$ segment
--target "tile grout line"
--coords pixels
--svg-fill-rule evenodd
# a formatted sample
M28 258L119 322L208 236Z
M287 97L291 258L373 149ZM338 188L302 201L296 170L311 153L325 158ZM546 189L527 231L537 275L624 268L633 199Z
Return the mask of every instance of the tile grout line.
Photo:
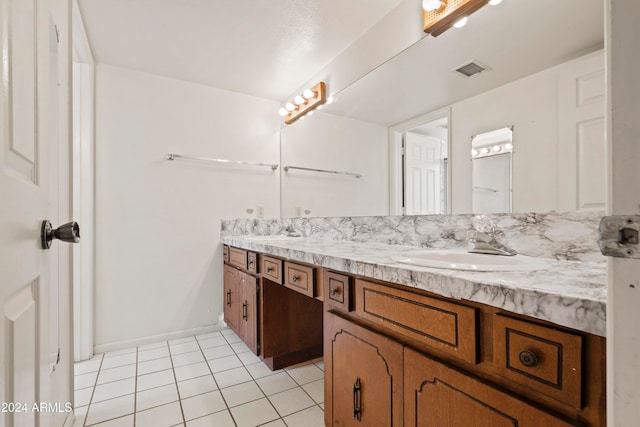
M204 349L200 345L200 343L196 335L195 339L198 346L205 360L206 365L210 372L216 386L225 405L226 409L234 424L237 427L237 423L225 398L221 388L220 388L218 383L212 370L204 353ZM222 333L219 334L227 341L227 345L229 345L228 342ZM211 359L214 360L216 359Z
M135 369L134 391L134 402L133 423L133 427L136 427L137 415L137 401L138 395L137 397L138 391L137 393L138 375L138 347L136 347L136 353L135 351L136 356Z
M173 356L171 351L171 347L169 343L169 341L167 341L167 345L169 353L169 356L172 368L171 369L173 373L174 379L174 383L178 397L178 402L179 404L182 417L182 425L186 427L186 419L183 406L181 397L180 396L180 391L178 385L177 374L176 376L175 368L173 362Z
M286 425L286 423L267 395L262 389L259 385L256 380L246 368L246 364L242 363L244 368L249 374L252 380L264 394L265 398L269 404L273 409L278 416L278 418L269 421L263 424L263 425L273 421L280 420ZM224 334L222 334L224 338L227 342L238 359L239 359L238 355L241 354L236 351L232 344L238 343L230 343L227 338ZM241 340L240 343L244 344ZM264 363L264 361L261 362ZM237 405L240 406L242 405Z
M94 383L89 402L87 406L87 412L86 412L84 420L82 424L84 426L86 426L87 421L91 407L97 384L98 378L99 378L102 367L102 365L104 361L104 354L102 354L100 361L100 362L96 376L96 379ZM75 390L74 389L74 394L75 394Z

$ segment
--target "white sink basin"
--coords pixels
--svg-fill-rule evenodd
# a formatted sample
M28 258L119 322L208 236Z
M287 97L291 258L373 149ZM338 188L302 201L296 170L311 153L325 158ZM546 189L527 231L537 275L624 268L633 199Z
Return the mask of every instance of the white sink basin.
M245 236L241 237L245 240L254 241L278 241L293 240L301 238L298 236L275 235L260 235L258 236Z
M549 263L542 259L521 255L507 256L469 253L465 250L424 250L391 257L395 261L412 265L436 268L471 271L525 271L544 270L550 267Z

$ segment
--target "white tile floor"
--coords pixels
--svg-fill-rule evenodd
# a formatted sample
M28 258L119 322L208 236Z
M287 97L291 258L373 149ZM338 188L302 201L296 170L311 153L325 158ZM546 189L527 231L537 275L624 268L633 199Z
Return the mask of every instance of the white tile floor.
M75 365L76 427L94 426L101 427L163 427L180 426L193 427L260 426L323 427L324 388L323 383L323 362L319 360L272 372L241 341L233 331L225 329L218 332L170 341L165 341L111 353L97 355L92 359Z

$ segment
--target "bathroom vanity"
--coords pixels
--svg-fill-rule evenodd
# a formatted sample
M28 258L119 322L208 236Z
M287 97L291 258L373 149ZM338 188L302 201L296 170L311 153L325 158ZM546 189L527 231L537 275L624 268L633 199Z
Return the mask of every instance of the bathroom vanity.
M325 425L406 426L602 426L606 425L604 309L606 302L604 263L549 260L545 270L521 272L484 272L437 269L399 263L394 258L415 253L416 247L376 242L259 236L225 236L225 292L231 288L232 304L225 305L225 319L246 340L258 340L246 343L273 369L320 355L317 345L323 342L325 370ZM258 295L249 292L246 304L233 315L233 270L249 275ZM283 318L279 333L271 328L274 312ZM247 320L255 316L249 328L238 327L236 318ZM241 333L255 327L258 333Z

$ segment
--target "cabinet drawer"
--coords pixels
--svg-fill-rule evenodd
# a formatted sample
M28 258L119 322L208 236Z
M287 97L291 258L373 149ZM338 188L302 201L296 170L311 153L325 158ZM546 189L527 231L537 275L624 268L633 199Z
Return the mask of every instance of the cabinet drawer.
M363 318L432 347L471 363L477 363L478 355L477 320L477 313L475 308L440 300L409 291L402 290L357 279L356 284L355 301L356 313Z
M261 272L264 277L276 283L281 284L283 283L282 278L282 260L268 256L261 256Z
M247 255L247 271L251 273L257 274L258 270L257 259L257 254L254 252L248 252Z
M223 261L226 263L230 262L229 261L229 247L225 245L223 247Z
M582 366L582 336L497 314L494 318L494 356L497 372L501 375L513 381L524 385L570 405L578 409L582 409L582 388L581 384Z
M296 263L285 261L284 265L285 271L285 279L284 284L286 287L301 293L312 298L315 296L315 271L314 267L304 266Z
M324 275L324 284L323 284L326 303L333 308L337 308L344 311L352 311L352 301L351 294L352 290L351 277L346 275L328 271L326 271Z
M247 252L246 250L230 247L229 250L229 264L242 269L247 269Z

